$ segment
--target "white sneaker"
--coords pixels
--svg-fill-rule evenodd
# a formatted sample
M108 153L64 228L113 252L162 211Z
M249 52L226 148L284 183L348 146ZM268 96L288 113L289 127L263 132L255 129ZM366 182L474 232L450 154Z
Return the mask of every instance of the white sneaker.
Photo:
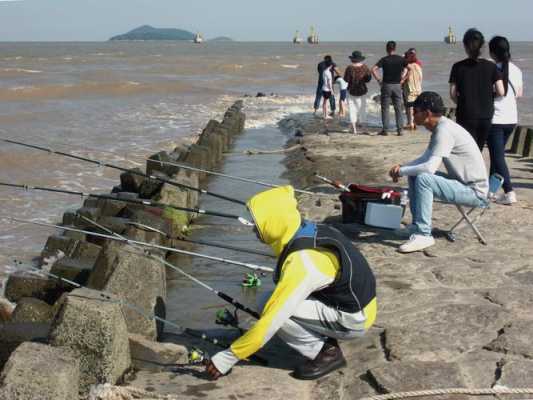
M428 236L417 234L413 234L408 241L400 246L398 250L401 253L409 253L423 250L435 244L434 238L432 236Z
M497 197L495 201L499 204L508 205L512 205L512 204L517 202L517 200L516 195L514 191L509 191L511 192L501 194L501 195Z
M408 224L401 228L394 230L394 234L400 238L407 239L409 239L417 230L415 225L413 224Z

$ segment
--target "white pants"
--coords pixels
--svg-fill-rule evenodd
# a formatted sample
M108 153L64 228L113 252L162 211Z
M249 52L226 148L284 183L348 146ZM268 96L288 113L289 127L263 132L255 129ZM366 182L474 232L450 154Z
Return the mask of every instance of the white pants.
M348 100L350 119L351 124L355 127L356 122L366 122L366 96L353 96L348 94Z
M315 359L322 348L327 337L343 340L348 340L363 336L365 332L364 326L365 320L363 313L359 312L354 314L350 314L342 312L319 301L312 298L308 298L300 305L290 319L283 324L277 332L278 336L291 347L309 359ZM259 300L259 307L261 311L273 292L266 292ZM353 329L346 328L345 326L353 327Z

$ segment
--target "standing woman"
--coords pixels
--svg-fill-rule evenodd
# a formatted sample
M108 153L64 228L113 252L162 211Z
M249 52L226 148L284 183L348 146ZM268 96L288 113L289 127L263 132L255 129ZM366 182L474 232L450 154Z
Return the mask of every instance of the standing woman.
M411 130L415 130L416 126L414 122L414 111L413 107L409 107L407 104L415 101L418 96L422 93L422 86L423 74L421 66L417 58L416 51L413 47L406 52L405 57L408 64L407 66L408 72L407 79L404 85L404 91L406 103L406 111L408 124L405 129Z
M367 84L371 79L371 72L367 65L362 62L366 59L360 51L353 51L349 57L351 61L351 65L348 66L345 71L344 78L348 85L347 89L349 94L348 103L350 120L353 134L357 134L357 125L360 125L366 121L366 95L368 91Z
M464 48L468 58L454 64L452 68L449 81L450 85L450 97L457 105L456 117L457 123L467 130L473 137L481 150L486 142L491 125L494 112L494 102L495 96L503 96L505 92L501 74L494 63L480 57L482 48L484 44L484 38L481 32L473 28L467 31L463 38Z
M487 142L490 154L490 174L497 173L503 176L504 180L503 186L504 194L496 200L503 204L511 205L517 201L515 193L512 186L509 171L505 159L505 148L507 140L513 131L518 121L517 99L523 95L523 79L521 70L511 61L510 45L506 37L496 36L489 43L490 54L502 76L503 83L505 92L504 96L496 97L494 104L495 109L491 127Z

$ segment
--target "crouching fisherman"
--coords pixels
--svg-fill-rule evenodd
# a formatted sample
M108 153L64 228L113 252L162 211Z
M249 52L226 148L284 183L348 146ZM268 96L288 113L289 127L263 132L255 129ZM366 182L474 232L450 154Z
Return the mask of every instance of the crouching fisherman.
M377 308L374 276L366 260L344 235L332 227L303 221L297 209L297 204L292 186L285 186L259 193L250 199L247 205L256 225L256 233L261 241L271 246L279 258L274 275L275 289L266 295L260 318L251 329L233 343L230 348L213 356L205 370L213 380L225 374L239 361L254 354L276 334L289 345L308 359L296 368L293 375L299 379L316 379L346 365L346 361L338 344L338 340L349 340L363 335L375 321Z

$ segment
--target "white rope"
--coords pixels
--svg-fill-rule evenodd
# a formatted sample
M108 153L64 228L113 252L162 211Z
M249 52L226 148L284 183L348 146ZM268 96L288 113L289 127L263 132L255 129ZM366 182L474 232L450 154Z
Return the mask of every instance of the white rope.
M428 396L434 396L452 394L460 394L480 396L488 395L511 394L533 394L533 388L508 388L504 386L496 386L493 388L476 389L462 388L437 389L405 392L392 393L367 397L366 397L359 400L392 400Z

